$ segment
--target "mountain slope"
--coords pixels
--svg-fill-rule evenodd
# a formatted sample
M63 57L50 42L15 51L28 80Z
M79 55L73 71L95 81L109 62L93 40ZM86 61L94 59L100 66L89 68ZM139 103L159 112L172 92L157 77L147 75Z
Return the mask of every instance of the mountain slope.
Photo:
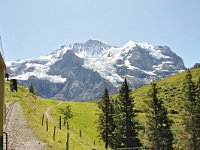
M158 97L163 99L165 105L168 109L169 111L172 110L181 111L184 102L182 101L183 95L183 85L186 75L186 71L182 72L165 78L161 80L156 81L157 86L158 90ZM146 100L148 100L148 94L150 90L151 86L149 85L142 87L132 91L132 97L133 95L136 100L138 110L145 111L146 107ZM191 72L193 76L193 81L197 82L200 76L200 68L196 68L198 69L192 69Z
M183 117L184 119L183 113L183 109L187 102L184 101L184 99L183 86L186 75L186 71L184 71L184 72L176 74L158 81L156 81L158 92L158 97L160 100L161 98L164 103L164 105L167 109L169 116L169 117L172 121L172 130L174 135L174 139L173 144L174 149L187 149L186 144L187 146L187 138L184 137L188 137L187 133L185 131L185 127L183 123ZM140 130L139 135L140 139L143 143L144 146L148 146L148 139L146 139L145 132L144 128L145 129L147 125L146 123L147 123L146 113L148 110L148 101L150 100L149 95L151 87L150 83L149 85L145 86L142 87L135 90L132 90L131 95L134 99L135 105L137 112L137 118L141 127ZM193 82L197 82L200 77L200 68L196 68L198 69L192 69L191 71L193 78ZM118 95L115 95L111 98L116 99Z
M111 46L98 40L89 40L84 43L77 43L64 46L47 56L42 56L37 59L30 59L21 61L7 62L8 69L12 77L22 81L28 85L31 83L35 86L40 96L51 98L74 100L82 101L94 99L98 99L106 86L112 94L117 93L117 89L124 79L127 78L131 88L136 88L147 84L152 80L157 80L166 77L166 76L180 72L185 69L182 59L173 52L166 46L155 46L145 43L138 44L131 41L121 47Z

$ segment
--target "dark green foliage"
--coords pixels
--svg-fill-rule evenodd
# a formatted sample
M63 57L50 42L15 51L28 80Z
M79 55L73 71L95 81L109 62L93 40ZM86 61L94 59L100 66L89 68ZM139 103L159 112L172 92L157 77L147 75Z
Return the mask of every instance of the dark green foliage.
M142 146L140 141L138 138L138 134L136 130L138 124L136 120L135 119L136 116L134 108L133 98L130 97L130 92L126 78L125 81L123 83L119 92L119 96L117 102L116 100L115 109L115 114L116 112L115 119L116 125L117 125L114 132L115 146L115 148L138 148Z
M200 149L200 76L199 79L197 83L197 89L196 91L197 95L195 105L195 109L194 107L195 111L195 122L194 120L195 124L196 132L195 131L196 135L196 141L197 139L196 143L196 147Z
M149 148L153 150L171 150L173 149L172 145L173 139L173 135L171 129L171 122L168 117L167 114L168 114L166 109L163 105L163 102L159 99L157 98L157 94L158 92L156 88L156 84L155 83L151 83L152 87L149 95L151 99L149 103L149 106L147 114L148 121L147 124L147 135L149 143Z
M73 117L72 111L71 110L71 106L69 105L64 108L60 108L60 112L64 115L65 122L66 121L69 119Z
M106 87L104 93L104 94L101 99L99 103L98 104L99 110L100 108L99 121L99 127L100 135L101 139L105 142L105 148L107 149L109 145L112 148L114 148L113 137L113 132L115 128L114 120L113 118L114 114L114 110L113 106L109 97L109 93Z
M185 98L183 90L183 82L185 82L186 71L183 72L166 78L162 80L156 81L156 86L161 88L157 90L159 91L157 95L158 99L162 99L163 103L163 106L167 108L168 112L168 117L174 122L171 126L174 136L173 145L174 149L179 150L191 150L185 145L188 145L188 140L187 138L191 136L186 132L185 127L183 123L183 119L185 115L183 113L184 107L186 104ZM143 127L143 128L147 129L147 120L146 115L148 111L149 107L147 101L148 99L149 101L149 90L151 89L151 85L147 85L138 89L133 90L131 95L135 98L134 99L135 109L141 111L136 113L137 120L139 121L139 125ZM141 140L144 146L148 146L149 144L148 140L144 134L148 130L142 131L144 130L138 130L140 140ZM197 69L192 69L191 72L193 77L193 81L196 83L198 80L200 74L200 70L199 68ZM117 99L119 95L114 95L113 98ZM174 110L171 113L170 112L169 114L170 110ZM172 98L171 95L175 95Z
M187 70L186 78L185 79L183 89L184 94L184 98L187 102L186 106L188 111L192 110L189 108L194 104L196 97L196 93L195 88L196 90L195 84L192 80L192 75L190 71L191 70Z
M184 110L184 123L186 127L186 130L189 135L187 140L188 146L190 150L195 150L200 149L200 101L199 97L200 89L200 85L199 80L196 85L192 80L192 75L189 69L187 72L184 84L184 88L183 88L185 104L186 104Z
M200 79L198 82L199 72L200 74L200 69L192 69L191 71L193 76L187 74L187 71L181 73L176 75L171 76L162 80L156 81L158 88L159 86L157 96L158 100L162 99L163 103L162 106L167 108L167 110L171 113L167 115L170 119L169 121L174 135L173 145L174 149L181 150L187 150L194 149L190 147L194 140L192 140L192 135L189 131L192 129L189 125L190 121L190 117L188 117L188 112L189 114L188 107L190 102L188 102L187 97L193 97L186 95L187 91L185 87L186 83L191 84L185 78L186 74L193 82L195 86L194 91L195 95L195 103L196 108L192 108L196 113L195 121L196 135L194 134L197 138L196 139L196 149L198 150L199 146L200 134L198 125L200 125L200 117L196 114L200 114L200 104L199 100L200 96ZM147 102L149 98L149 90L152 88L151 85L148 85L132 91L132 96L134 96L134 101L131 97L131 99L135 105L134 107L134 111L137 115L136 116L139 123L145 130L141 129L140 131L137 125L136 125L139 132L139 137L142 142L146 148L150 147L151 143L147 142L149 141L144 134L147 135L148 131L148 122L147 124L148 119L147 114L149 111L149 106ZM121 110L121 106L119 100L119 94L114 96L113 95L113 99L117 99L112 101L114 108L114 120L117 127L116 128L113 133L113 139L116 144L114 145L114 149L121 146L122 147L119 143L121 137L120 132L118 129L122 126L120 121L123 116L120 112ZM186 130L186 126L188 129L190 130ZM173 123L170 122L171 119Z
M34 88L32 82L31 85L29 87L29 92L33 94L34 96L36 93L36 92Z

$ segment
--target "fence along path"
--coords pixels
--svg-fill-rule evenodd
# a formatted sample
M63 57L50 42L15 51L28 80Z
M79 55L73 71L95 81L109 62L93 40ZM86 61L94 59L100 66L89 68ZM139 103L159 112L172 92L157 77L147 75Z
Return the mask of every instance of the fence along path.
M80 139L79 137L79 133L78 133L74 130L72 126L68 126L71 128L69 129L71 130L67 131L65 127L65 129L67 132L71 132L70 133L70 139L71 139L75 142L83 147L83 148L88 149L92 149L93 147L93 146L90 142L86 142L88 141L83 139L85 138ZM63 104L64 103L62 100L61 102L57 104L47 108L47 109L44 114L45 114L46 117L53 126L57 126L58 122L57 124L56 121L52 119L51 115L50 114L51 110ZM66 132L62 132L65 133L66 133Z

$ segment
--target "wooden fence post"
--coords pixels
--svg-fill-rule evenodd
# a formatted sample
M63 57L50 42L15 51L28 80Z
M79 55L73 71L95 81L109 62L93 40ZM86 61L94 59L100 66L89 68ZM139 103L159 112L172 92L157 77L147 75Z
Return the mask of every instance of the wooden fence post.
M55 141L56 128L56 126L54 126L54 127L53 140Z
M69 150L69 123L67 121L67 135L66 146L66 150Z
M60 115L59 123L60 131L61 129L61 117Z
M80 129L80 134L79 132L80 137L82 137L82 133Z
M67 137L66 146L66 150L69 150L69 132L67 130Z
M48 118L46 118L46 131L48 131Z
M44 115L43 113L42 120L42 127L43 125L44 119Z

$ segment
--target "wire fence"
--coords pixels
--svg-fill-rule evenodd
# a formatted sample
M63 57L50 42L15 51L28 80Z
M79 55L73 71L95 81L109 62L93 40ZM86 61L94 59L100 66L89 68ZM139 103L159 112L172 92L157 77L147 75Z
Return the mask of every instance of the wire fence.
M82 132L82 130L77 130L72 127L74 126L69 125L68 122L65 122L64 124L64 117L63 119L60 115L59 117L57 116L59 119L55 119L55 118L51 116L52 117L46 117L48 116L47 113L44 113L41 117L42 121L42 126L44 126L46 127L46 131L50 130L48 129L54 127L53 139L55 142L55 137L57 134L56 128L60 130L60 131L62 130L62 132L57 133L60 134L64 134L68 133L68 139L66 140L68 144L66 145L68 145L66 149L67 150L69 149L69 140L71 140L77 144L79 144L82 148L89 149L96 149L98 141L92 140L88 137L87 137L86 133L83 133ZM50 113L50 109L49 111L48 113ZM82 133L83 135L83 137L82 138ZM62 135L57 135L60 136ZM70 137L69 135L70 133ZM61 128L62 126L62 129Z

